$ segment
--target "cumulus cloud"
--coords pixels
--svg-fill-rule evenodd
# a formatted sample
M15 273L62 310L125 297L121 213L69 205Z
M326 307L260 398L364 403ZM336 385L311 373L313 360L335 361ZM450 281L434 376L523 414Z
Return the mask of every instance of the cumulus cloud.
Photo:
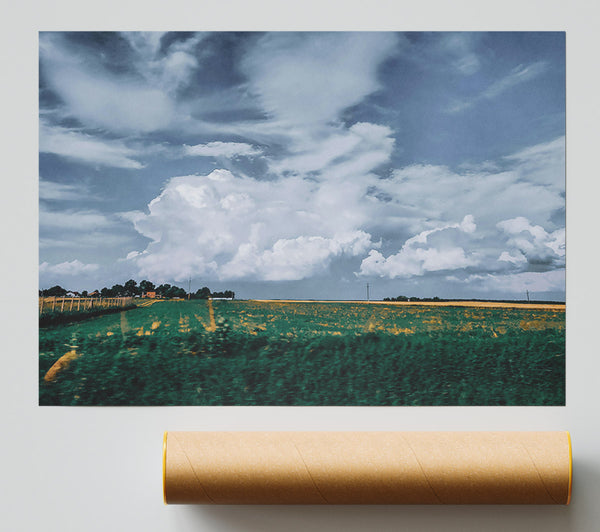
M246 143L214 141L209 143L190 146L184 144L184 154L188 156L220 157L233 158L243 156L247 157L260 155L263 151L252 145Z
M50 127L41 122L40 127L40 139L39 152L44 153L52 153L73 159L104 166L131 169L140 169L144 166L134 158L137 154L135 150L129 148L121 141L104 140L85 133L56 126Z
M348 201L355 205L359 200L360 190L339 190L338 195L324 194L320 184L296 177L274 181L262 181L236 176L226 170L216 170L206 176L184 176L171 179L160 195L149 204L147 213L130 213L129 217L138 232L153 241L142 253L129 255L129 259L135 261L143 274L160 278L185 279L189 274L208 275L222 279L247 278L268 280L301 279L324 270L334 258L344 256L359 256L375 245L368 234L357 227L362 221L362 217L353 218L345 208Z
M532 225L528 219L524 217L515 218L501 221L496 225L508 238L506 245L510 247L509 252L504 251L499 260L506 260L516 264L526 262L533 265L544 265L548 267L562 267L565 263L565 229L561 228L548 233L541 225Z
M170 179L159 196L148 205L148 213L130 213L129 218L138 232L152 241L144 251L130 254L128 260L137 263L141 274L159 278L185 279L191 274L223 279L286 280L300 279L326 271L333 260L344 257L359 257L378 245L362 226L371 218L373 207L366 194L369 184L376 178L371 173L377 166L389 161L394 141L389 127L360 122L347 127L339 121L342 111L378 89L377 67L394 50L398 39L392 34L338 33L302 34L270 34L260 38L242 59L242 70L248 79L248 90L259 102L269 119L261 124L238 124L230 127L283 148L283 156L267 158L270 180L250 179L219 168L206 176L183 176ZM231 157L261 154L255 146L246 143L211 142L206 144L184 147L187 155Z
M329 265L332 259L345 254L349 256L361 255L373 245L369 234L360 231L356 231L346 234L337 234L330 238L319 236L302 236L292 239L280 239L275 242L270 249L260 249L256 244L250 243L242 244L233 258L222 267L221 277L231 279L249 277L257 278L263 280L296 280L305 278L324 271Z
M422 276L429 272L452 270L493 275L517 274L529 270L533 273L564 267L564 227L553 222L554 214L564 209L564 137L532 147L505 158L501 167L457 172L444 167L428 165L413 165L394 171L390 177L378 179L370 186L368 194L377 206L376 222L362 227L374 235L385 234L390 235L384 244L392 253L385 254L377 250L371 250L361 263L360 274L388 278ZM407 235L397 245L394 252L394 235ZM459 226L446 222L463 218ZM556 179L563 171L563 180ZM525 211L528 215L527 219L521 216ZM481 284L485 277L477 278Z
M362 261L360 271L361 275L392 278L403 277L420 276L428 272L461 269L478 264L477 258L472 255L467 255L464 249L454 243L457 239L458 233L473 234L477 228L472 215L466 215L460 223L451 224L424 231L406 241L398 253L386 257L376 250L371 250L367 258ZM436 234L443 237L437 246L433 245L431 241Z
M60 263L52 265L47 262L42 262L39 266L39 270L40 274L63 275L71 276L94 272L99 269L99 264L85 264L76 259L74 260Z
M546 165L549 169L559 158L512 157L504 170L459 173L440 166L412 166L394 171L389 177L381 178L370 172L380 159L372 158L362 166L358 162L379 143L380 152L389 154L388 129L371 124L358 124L347 129L348 134L371 138L374 142L342 142L348 135L340 133L335 158L319 160L319 172L306 175L299 173L268 180L257 180L219 169L207 175L182 176L168 180L161 194L148 205L148 212L133 212L126 215L139 233L152 241L146 249L130 254L128 259L139 267L141 275L182 280L192 274L221 279L285 280L300 279L325 272L332 262L342 257L352 258L360 275L393 278L421 277L432 272L447 273L451 271L472 274L507 274L556 268L564 264L564 227L556 227L551 221L553 212L563 206L561 191L538 181ZM518 217L521 212L528 212L529 218ZM560 150L560 143L554 143L553 149Z

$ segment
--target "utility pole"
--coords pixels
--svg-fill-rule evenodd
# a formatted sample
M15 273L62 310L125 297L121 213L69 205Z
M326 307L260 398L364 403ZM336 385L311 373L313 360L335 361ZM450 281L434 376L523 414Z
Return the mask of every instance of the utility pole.
M527 299L528 302L530 302L530 298L528 289L526 289Z
M368 302L370 301L369 288L369 283L366 284L367 301Z
M188 290L188 300L190 300L191 296L191 275L189 279Z

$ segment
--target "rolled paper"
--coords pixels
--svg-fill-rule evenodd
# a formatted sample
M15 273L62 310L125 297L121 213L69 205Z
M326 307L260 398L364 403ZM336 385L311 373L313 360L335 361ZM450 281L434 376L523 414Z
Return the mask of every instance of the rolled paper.
M568 504L570 500L572 471L571 445L569 432L168 432L164 434L163 457L163 483L165 503L174 504Z

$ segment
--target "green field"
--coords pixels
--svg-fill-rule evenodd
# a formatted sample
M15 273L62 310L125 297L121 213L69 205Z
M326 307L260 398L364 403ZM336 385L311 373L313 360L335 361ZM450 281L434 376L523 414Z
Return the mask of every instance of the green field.
M563 405L565 401L565 306L514 308L499 305L489 307L336 302L219 301L194 300L190 301L157 301L153 305L64 325L41 328L39 336L39 402L43 405ZM50 371L51 378L45 376L62 356L63 365Z

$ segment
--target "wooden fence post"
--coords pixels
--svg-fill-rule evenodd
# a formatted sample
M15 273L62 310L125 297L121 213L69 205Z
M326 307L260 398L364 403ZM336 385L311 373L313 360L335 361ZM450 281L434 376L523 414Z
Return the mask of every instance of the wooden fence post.
M74 301L72 297L71 300L69 311L72 311L73 303Z
M52 310L54 313L56 302L56 296L54 296L53 301Z
M41 300L40 309L40 315L42 314L43 310L44 303L44 299L42 296Z

